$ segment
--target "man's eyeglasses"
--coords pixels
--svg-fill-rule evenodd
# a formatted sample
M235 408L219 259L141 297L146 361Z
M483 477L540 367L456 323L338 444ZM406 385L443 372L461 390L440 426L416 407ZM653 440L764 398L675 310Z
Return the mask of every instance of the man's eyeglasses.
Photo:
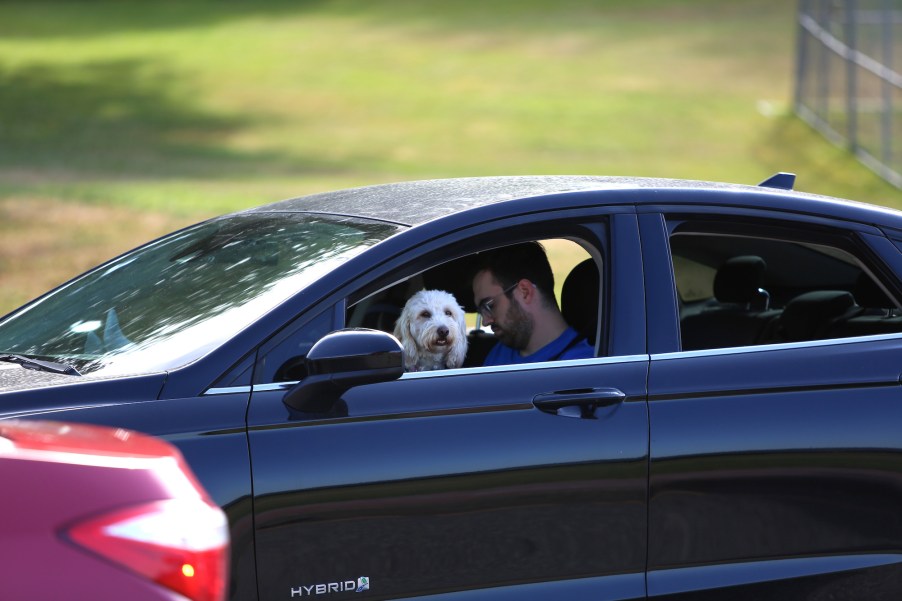
M518 282L503 290L500 294L487 298L481 301L477 307L477 311L485 318L493 318L493 305L497 298L508 293L518 286L519 282Z

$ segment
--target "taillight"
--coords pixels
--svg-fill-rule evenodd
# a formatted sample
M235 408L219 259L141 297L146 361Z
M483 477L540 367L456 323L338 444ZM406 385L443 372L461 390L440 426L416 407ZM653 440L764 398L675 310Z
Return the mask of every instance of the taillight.
M227 519L220 509L199 499L171 499L144 504L112 512L77 523L65 532L72 541L114 563L122 566L194 601L221 601L225 598L227 586L229 537Z

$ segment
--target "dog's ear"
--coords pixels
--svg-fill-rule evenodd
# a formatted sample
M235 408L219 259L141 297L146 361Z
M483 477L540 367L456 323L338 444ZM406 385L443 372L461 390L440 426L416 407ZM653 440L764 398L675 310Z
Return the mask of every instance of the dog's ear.
M446 367L451 369L461 367L465 359L468 345L467 339L464 335L455 339L452 345L452 347L446 358Z
M409 316L405 306L394 325L393 335L402 342L405 335L409 335Z
M457 311L455 311L455 315L458 327L458 331L446 360L446 366L449 368L456 368L462 366L467 352L468 346L467 331L464 312L462 308L458 307Z
M410 310L406 305L400 316L396 322L393 334L401 343L403 350L405 371L409 371L416 365L418 354L416 344L413 336L410 330Z

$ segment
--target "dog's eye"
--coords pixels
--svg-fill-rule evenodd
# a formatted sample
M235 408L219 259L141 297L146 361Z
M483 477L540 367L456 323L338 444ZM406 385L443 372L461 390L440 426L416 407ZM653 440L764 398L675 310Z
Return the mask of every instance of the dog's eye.
M426 319L431 318L431 312L427 311L424 311L420 313L420 317Z
M445 311L445 315L450 317L454 315L453 314L451 310L446 309Z

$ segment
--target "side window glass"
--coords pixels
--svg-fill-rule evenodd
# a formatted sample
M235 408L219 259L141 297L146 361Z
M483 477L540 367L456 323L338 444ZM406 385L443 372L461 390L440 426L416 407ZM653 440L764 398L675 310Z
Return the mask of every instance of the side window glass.
M252 385L252 377L254 369L255 353L251 353L240 362L222 376L211 388L221 388L248 387Z
M674 229L670 240L675 280L680 304L680 328L683 351L838 338L902 331L902 313L868 266L851 245L838 238L832 241L822 235L806 238L803 231L797 239L717 232L708 223L702 231L694 231L690 223Z
M304 358L315 342L334 329L333 318L333 311L330 309L323 312L299 327L283 332L273 346L264 350L258 365L258 374L255 379L257 383L267 383L293 381L297 381L306 376L306 370Z
M498 341L493 329L477 308L473 287L473 278L485 253L494 249L484 249L479 252L436 265L403 280L390 282L378 291L350 304L346 320L348 327L367 327L397 334L402 343L409 347L412 343L404 338L411 329L416 329L415 323L411 326L411 316L404 313L405 304L422 290L437 290L451 295L454 306L462 312L464 336L467 344L461 367L482 366L489 352ZM553 300L567 323L586 339L589 346L594 349L598 338L600 306L601 260L586 249L588 245L564 238L538 240L543 247L553 274ZM437 311L444 312L445 306L427 306L419 295L417 316L431 315ZM395 326L400 321L409 327L396 330ZM507 301L500 298L494 302L506 307ZM421 336L434 336L433 331Z

